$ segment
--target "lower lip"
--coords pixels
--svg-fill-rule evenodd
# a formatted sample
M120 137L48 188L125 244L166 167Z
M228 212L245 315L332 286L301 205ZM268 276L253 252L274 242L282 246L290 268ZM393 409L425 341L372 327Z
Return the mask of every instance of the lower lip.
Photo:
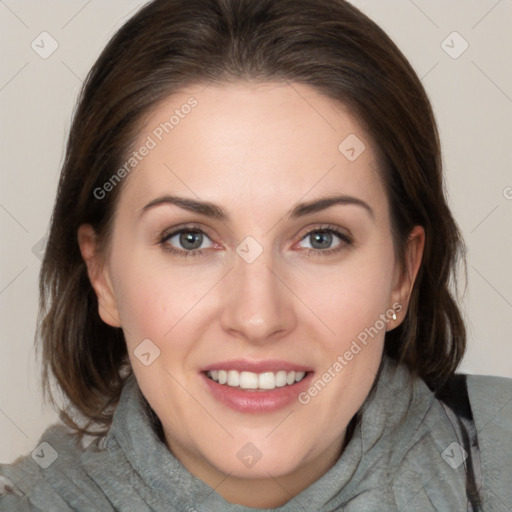
M238 412L249 413L264 413L276 411L284 408L299 400L297 396L308 387L313 377L313 372L309 372L301 381L292 385L288 385L270 390L243 390L226 385L219 384L208 377L205 373L200 373L209 390L215 399L234 410Z

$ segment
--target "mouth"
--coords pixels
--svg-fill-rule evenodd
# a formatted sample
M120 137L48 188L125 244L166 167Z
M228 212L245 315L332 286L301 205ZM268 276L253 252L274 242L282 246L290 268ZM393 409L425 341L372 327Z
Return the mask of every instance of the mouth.
M304 366L282 361L262 361L234 360L215 364L201 369L200 374L210 395L217 401L238 412L247 413L260 413L276 411L292 405L297 401L299 393L306 389L310 384L314 372L311 368Z
M292 371L280 370L276 372L269 372L257 373L246 371L240 372L236 370L211 370L206 372L206 376L218 384L244 390L271 390L287 386L291 386L303 380L308 372L300 371Z

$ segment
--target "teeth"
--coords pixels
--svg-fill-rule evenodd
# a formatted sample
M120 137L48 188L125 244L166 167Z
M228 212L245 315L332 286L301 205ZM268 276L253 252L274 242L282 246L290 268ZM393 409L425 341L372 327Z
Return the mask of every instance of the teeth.
M258 374L250 372L242 372L238 375L240 375L239 384L242 389L258 389L259 384L258 379ZM233 370L232 370L234 373L239 373Z
M275 383L276 387L282 387L286 385L287 383L286 375L287 375L286 371L278 371L275 377Z
M270 390L299 382L305 377L306 372L294 372L296 371L287 372L283 370L276 372L265 372L259 374L245 371L241 372L234 370L224 371L226 370L212 370L207 372L207 376L216 382L233 387L239 387L242 389L261 389Z
M240 385L240 375L237 371L231 370L229 371L228 372L227 379L227 383L229 386L236 387Z
M276 386L276 376L271 372L267 372L258 375L258 387L261 389L274 389Z
M295 382L297 382L301 381L304 377L306 372L296 372L295 375Z

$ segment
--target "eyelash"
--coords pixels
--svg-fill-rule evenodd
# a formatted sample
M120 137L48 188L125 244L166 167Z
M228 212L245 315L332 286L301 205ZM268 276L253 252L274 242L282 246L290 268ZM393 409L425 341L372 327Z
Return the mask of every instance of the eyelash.
M179 257L198 257L204 255L206 249L184 250L178 250L167 244L167 241L176 235L182 233L197 233L205 235L209 238L212 238L202 229L193 225L182 227L169 233L164 233L160 238L158 242L166 252L168 252ZM300 240L301 241L314 233L322 232L336 235L342 241L335 249L312 249L306 248L307 256L328 256L339 252L347 246L353 245L353 240L347 235L339 231L335 226L326 225L311 230L304 234Z

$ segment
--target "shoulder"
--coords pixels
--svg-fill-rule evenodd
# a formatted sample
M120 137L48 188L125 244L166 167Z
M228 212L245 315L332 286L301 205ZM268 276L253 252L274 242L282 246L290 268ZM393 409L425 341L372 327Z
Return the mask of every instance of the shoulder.
M0 464L0 512L11 510L35 511L42 510L60 510L64 511L81 510L80 504L86 494L93 495L98 494L98 490L81 465L81 460L84 454L90 451L98 450L98 439L85 448L78 435L72 432L64 424L53 424L43 433L34 449L31 453L18 457L12 464Z
M467 375L467 385L469 398L479 438L486 439L494 439L508 442L505 448L512 449L512 379L508 378L483 375Z
M467 384L470 401L476 420L484 420L485 425L491 422L495 425L509 431L512 429L512 378L501 377L485 375L467 375Z
M467 375L467 382L468 394L476 428L481 460L483 493L488 502L493 502L488 510L510 510L512 506L512 379L508 378L482 375Z

